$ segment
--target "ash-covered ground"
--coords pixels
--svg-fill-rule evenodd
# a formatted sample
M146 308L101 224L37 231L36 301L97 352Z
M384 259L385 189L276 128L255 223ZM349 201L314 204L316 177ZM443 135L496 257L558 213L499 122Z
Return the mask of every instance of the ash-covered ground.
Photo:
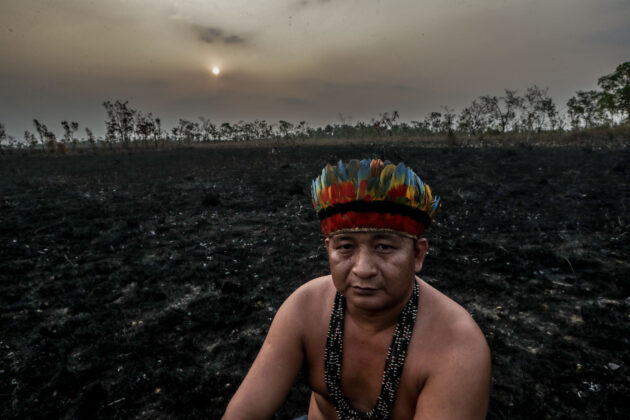
M312 278L328 273L325 249L309 194L310 182L327 162L365 157L381 157L410 164L443 200L443 208L427 233L430 249L421 277L469 309L485 333L493 354L493 379L489 419L630 419L630 151L577 146L551 148L518 146L489 148L390 146L307 146L267 147L216 147L94 155L54 156L0 156L0 418L219 418L255 356L277 307L295 288ZM290 418L306 412L309 393L300 379L277 418Z

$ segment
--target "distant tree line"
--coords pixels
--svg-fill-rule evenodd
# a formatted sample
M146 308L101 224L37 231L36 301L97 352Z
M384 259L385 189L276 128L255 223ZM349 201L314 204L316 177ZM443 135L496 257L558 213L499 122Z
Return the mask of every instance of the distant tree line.
M340 114L340 123L313 128L304 120L296 124L282 120L272 124L262 120L216 123L202 116L196 121L181 119L169 132L163 129L160 118L131 108L128 101L106 101L102 104L107 114L105 137L97 139L89 128L85 128L85 137L79 139L77 133L79 126L78 122L61 121L64 135L60 139L43 123L34 118L34 133L25 130L22 142L7 134L4 125L0 122L0 148L45 148L53 152L63 153L69 148L76 148L81 143L94 148L99 144L111 147L118 143L126 147L136 146L159 147L169 143L189 144L203 142L264 140L291 140L313 138L356 138L394 136L424 136L439 135L481 138L486 135L499 135L507 133L523 133L527 135L548 131L575 130L630 124L630 61L619 65L614 72L597 79L600 90L578 91L566 104L566 119L558 110L547 89L535 85L529 88L520 96L516 90L505 89L504 94L499 96L483 95L475 99L458 114L446 106L427 114L424 119L400 123L398 111L386 112L367 122L350 123Z

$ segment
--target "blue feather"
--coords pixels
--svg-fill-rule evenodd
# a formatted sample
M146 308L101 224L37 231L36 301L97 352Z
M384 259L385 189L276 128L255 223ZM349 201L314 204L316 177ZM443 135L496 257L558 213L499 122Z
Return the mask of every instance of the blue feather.
M347 181L348 177L345 166L341 160L339 160L337 167L337 176L340 181Z
M361 160L359 169L358 170L357 179L359 183L363 180L365 180L369 179L370 173L370 165L371 161L364 159L365 160Z

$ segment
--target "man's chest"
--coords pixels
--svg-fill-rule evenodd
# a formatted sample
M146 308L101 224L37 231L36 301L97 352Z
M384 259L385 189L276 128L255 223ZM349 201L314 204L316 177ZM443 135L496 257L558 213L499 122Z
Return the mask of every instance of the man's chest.
M388 351L392 336L386 332L377 337L363 337L347 332L344 338L342 359L341 380L341 386L343 394L353 408L364 412L368 411L374 407L381 392Z
M381 391L387 355L392 338L392 333L370 340L355 336L351 332L344 337L342 361L341 388L343 395L351 407L359 411L366 412L374 408ZM417 379L417 363L412 359L405 363L398 388L393 409L392 418L412 418L420 391ZM323 341L307 352L306 362L308 367L308 382L315 395L315 399L324 411L334 408L326 386L324 366L326 341Z

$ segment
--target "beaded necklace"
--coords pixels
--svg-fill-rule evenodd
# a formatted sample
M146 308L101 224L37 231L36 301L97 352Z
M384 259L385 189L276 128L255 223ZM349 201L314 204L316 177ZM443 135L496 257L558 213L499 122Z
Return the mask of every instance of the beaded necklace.
M338 417L343 420L364 420L373 419L384 420L389 418L393 406L395 394L397 390L404 365L407 348L411 337L417 314L419 291L418 284L414 281L413 291L409 300L401 312L387 355L382 382L381 392L377 400L375 407L366 413L355 411L349 404L343 395L341 389L341 374L343 347L343 337L345 298L338 292L336 293L327 336L325 356L325 381L328 392L333 400Z

